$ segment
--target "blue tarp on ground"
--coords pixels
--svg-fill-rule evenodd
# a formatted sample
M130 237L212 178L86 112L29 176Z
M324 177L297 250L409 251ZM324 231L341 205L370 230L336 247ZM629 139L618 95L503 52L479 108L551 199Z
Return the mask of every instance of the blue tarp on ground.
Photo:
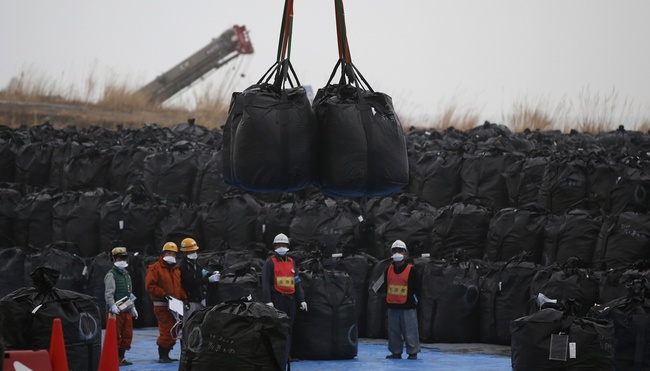
M479 370L484 371L499 371L511 369L511 361L509 356L492 354L472 354L450 353L442 351L434 344L429 345L423 344L418 360L388 360L384 358L388 354L386 340L370 340L360 339L357 357L351 360L308 361L304 360L290 364L292 371L330 371L334 370L357 371L365 370L380 371L423 370L452 371ZM134 339L131 351L127 352L127 359L134 363L132 366L122 366L120 371L133 370L178 370L178 362L167 364L156 363L158 358L156 340L158 335L157 328L134 329ZM180 346L178 342L170 354L171 358L180 358Z

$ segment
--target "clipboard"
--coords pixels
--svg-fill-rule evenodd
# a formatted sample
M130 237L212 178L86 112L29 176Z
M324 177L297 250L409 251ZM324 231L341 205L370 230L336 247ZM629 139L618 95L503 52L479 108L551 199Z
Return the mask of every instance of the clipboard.
M184 305L182 301L173 297L169 296L168 301L169 306L169 310L170 310L176 313L181 316L183 316L184 309Z

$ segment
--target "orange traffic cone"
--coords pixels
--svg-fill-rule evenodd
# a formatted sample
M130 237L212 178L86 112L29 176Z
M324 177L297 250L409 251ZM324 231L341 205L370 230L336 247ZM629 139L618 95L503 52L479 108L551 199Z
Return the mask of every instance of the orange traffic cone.
M53 321L50 346L49 353L50 361L53 371L68 371L68 364L62 325L60 318L55 318Z
M98 371L119 371L119 365L117 344L116 323L115 317L109 316L107 323L102 351L99 364Z

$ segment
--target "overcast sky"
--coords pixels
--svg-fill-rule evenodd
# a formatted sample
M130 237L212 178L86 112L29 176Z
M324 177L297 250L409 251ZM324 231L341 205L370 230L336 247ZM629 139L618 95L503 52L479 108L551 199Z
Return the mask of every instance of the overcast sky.
M518 103L551 108L562 102L572 105L576 112L592 104L603 106L614 98L620 110L645 118L650 116L650 0L346 0L345 7L352 60L375 90L389 94L401 114L436 116L453 104L463 111L475 111L484 119L499 123ZM75 86L81 91L89 75L99 79L112 79L131 86L142 86L203 47L233 25L246 25L256 53L246 58L238 58L192 89L203 89L224 86L230 91L241 90L256 82L275 60L283 4L283 0L110 0L0 0L0 89L5 88L11 79L23 72L41 76L62 86ZM325 84L338 57L332 0L295 0L295 11L292 62L302 83L317 89Z

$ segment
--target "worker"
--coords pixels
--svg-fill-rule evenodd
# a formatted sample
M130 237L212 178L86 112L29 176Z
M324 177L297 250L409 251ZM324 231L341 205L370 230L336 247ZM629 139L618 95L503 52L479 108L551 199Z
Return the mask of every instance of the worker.
M273 245L275 252L271 257L267 259L263 267L262 274L262 298L263 302L284 312L290 317L293 323L296 314L297 302L300 302L300 309L307 311L307 304L304 300L304 293L297 273L297 269L294 261L286 255L289 250L289 239L285 234L281 233L274 237Z
M297 303L300 303L300 309L306 311L308 310L304 297L304 292L300 283L300 279L297 273L297 268L293 259L287 256L289 249L289 239L285 234L281 233L275 236L273 243L274 254L265 261L262 271L262 301L268 305L286 313L290 320L292 330L295 320ZM287 342L290 348L291 340L291 336ZM295 361L296 359L290 357L288 361Z
M133 319L138 319L138 313L133 303L136 297L132 294L133 285L129 272L126 270L128 255L126 247L118 246L111 249L111 258L113 262L113 266L106 274L104 278L104 294L107 310L107 317L114 316L116 326L118 353L118 362L120 366L132 365L133 364L125 359L125 352L131 349L131 345L133 337ZM118 308L117 302L121 304Z
M199 247L194 239L190 238L184 238L181 243L181 251L185 256L179 263L179 267L181 274L181 279L182 287L187 297L187 302L183 316L183 322L185 323L193 311L204 308L206 296L204 289L209 284L214 284L218 282L221 274L217 271L213 272L209 272L201 267L197 261Z
M153 302L153 310L158 322L159 336L157 340L159 359L159 363L170 363L179 359L170 358L169 354L176 342L176 336L174 336L172 331L176 324L176 320L173 313L169 309L169 305L168 300L172 297L179 300L184 300L187 298L185 293L182 288L180 271L176 263L176 258L178 251L177 245L173 242L168 242L163 245L161 255L157 261L148 267L145 278L145 286Z
M388 311L388 349L392 353L385 358L392 359L401 359L403 348L405 343L409 360L417 360L417 353L420 351L417 308L420 285L413 262L409 257L408 248L402 240L395 240L391 247L392 262L386 270L386 300Z

